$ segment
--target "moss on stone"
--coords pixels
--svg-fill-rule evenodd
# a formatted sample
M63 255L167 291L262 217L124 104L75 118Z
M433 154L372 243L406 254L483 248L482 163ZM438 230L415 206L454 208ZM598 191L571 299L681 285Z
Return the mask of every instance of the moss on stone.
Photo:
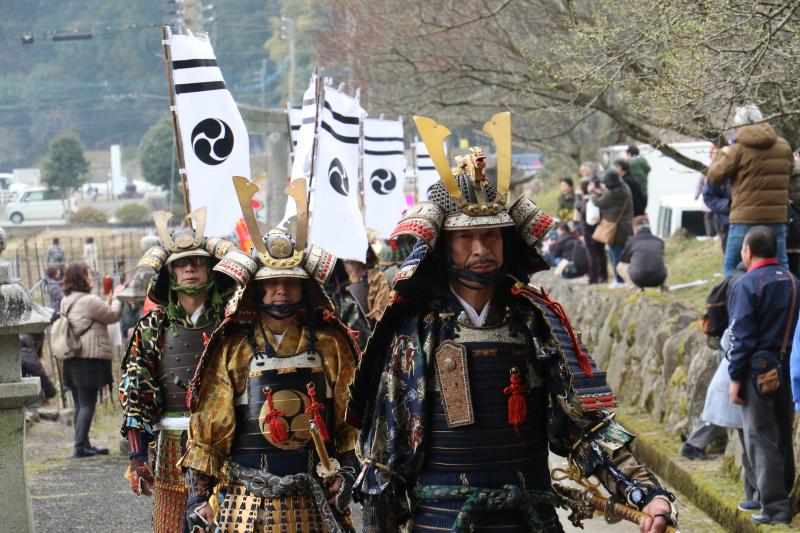
M721 472L727 477L733 481L737 482L741 479L741 475L742 467L736 464L734 456L723 456L722 461L722 465Z
M686 368L682 365L679 365L675 370L670 378L670 382L669 383L671 388L676 388L686 383L688 376Z

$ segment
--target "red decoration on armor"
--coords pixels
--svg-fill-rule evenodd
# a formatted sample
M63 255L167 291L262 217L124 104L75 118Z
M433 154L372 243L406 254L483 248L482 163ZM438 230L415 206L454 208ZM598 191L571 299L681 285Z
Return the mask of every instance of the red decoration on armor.
M510 370L510 385L504 388L503 392L508 398L508 423L513 426L519 437L519 431L518 426L526 420L527 416L527 410L525 394L529 391L529 387L523 384L518 369L515 367Z
M305 414L312 417L314 422L318 429L321 437L326 442L330 440L328 430L323 418L320 413L325 407L324 405L316 400L316 394L315 385L312 383L307 383L307 393L310 399L310 402L305 410Z
M285 442L289 437L287 427L280 417L283 417L285 413L281 410L277 410L274 406L271 389L265 386L264 391L269 410L265 417L269 425L269 430L271 438L277 443Z
M210 338L206 332L204 332L202 333L203 339L203 347L205 348L207 347L210 340Z
M589 377L593 377L593 371L591 367L591 362L581 346L569 320L562 306L557 302L549 298L542 287L542 297L532 291L521 288L513 287L512 294L517 294L524 293L544 303L559 317L566 328L575 349L579 365L582 372Z

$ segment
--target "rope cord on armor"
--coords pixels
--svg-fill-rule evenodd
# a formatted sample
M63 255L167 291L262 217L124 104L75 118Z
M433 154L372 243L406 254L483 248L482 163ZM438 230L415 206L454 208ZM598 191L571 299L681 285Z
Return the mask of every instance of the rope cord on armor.
M433 502L442 501L464 501L452 527L452 533L465 533L471 531L474 520L474 513L481 511L509 511L518 513L531 532L546 531L546 525L534 506L544 504L566 508L570 507L567 500L554 492L548 491L525 490L518 486L509 484L497 489L443 485L416 486L413 491L413 495L416 500Z

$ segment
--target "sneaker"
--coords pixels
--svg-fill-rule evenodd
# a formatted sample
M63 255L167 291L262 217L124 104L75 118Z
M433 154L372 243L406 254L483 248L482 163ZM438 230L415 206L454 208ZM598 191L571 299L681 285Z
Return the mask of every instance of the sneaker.
M747 500L738 504L737 508L742 511L748 512L757 511L761 511L761 506L760 502L753 500Z
M772 518L767 515L760 513L758 513L751 516L751 521L756 524L773 525L790 525L790 519L786 518L782 519Z
M608 288L612 289L616 289L621 288L625 286L624 283L619 283L621 282L614 281L608 285Z
M680 452L682 457L692 460L710 460L710 457L701 449L693 446L688 443L684 443L681 448Z

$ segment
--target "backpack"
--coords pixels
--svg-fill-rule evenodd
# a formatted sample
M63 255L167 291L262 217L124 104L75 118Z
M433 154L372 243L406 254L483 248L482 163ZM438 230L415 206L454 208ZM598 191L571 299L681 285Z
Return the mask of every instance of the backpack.
M717 337L721 337L728 325L729 315L728 317L727 299L730 285L737 278L730 276L717 285L712 288L706 300L706 311L702 318L702 330L708 336Z
M75 300L69 305L64 313L58 313L58 317L53 323L50 330L50 342L52 355L58 359L63 360L69 359L78 356L81 352L82 348L81 337L91 328L95 321L94 320L81 332L76 334L69 320L68 315L73 305L87 295L83 295Z

